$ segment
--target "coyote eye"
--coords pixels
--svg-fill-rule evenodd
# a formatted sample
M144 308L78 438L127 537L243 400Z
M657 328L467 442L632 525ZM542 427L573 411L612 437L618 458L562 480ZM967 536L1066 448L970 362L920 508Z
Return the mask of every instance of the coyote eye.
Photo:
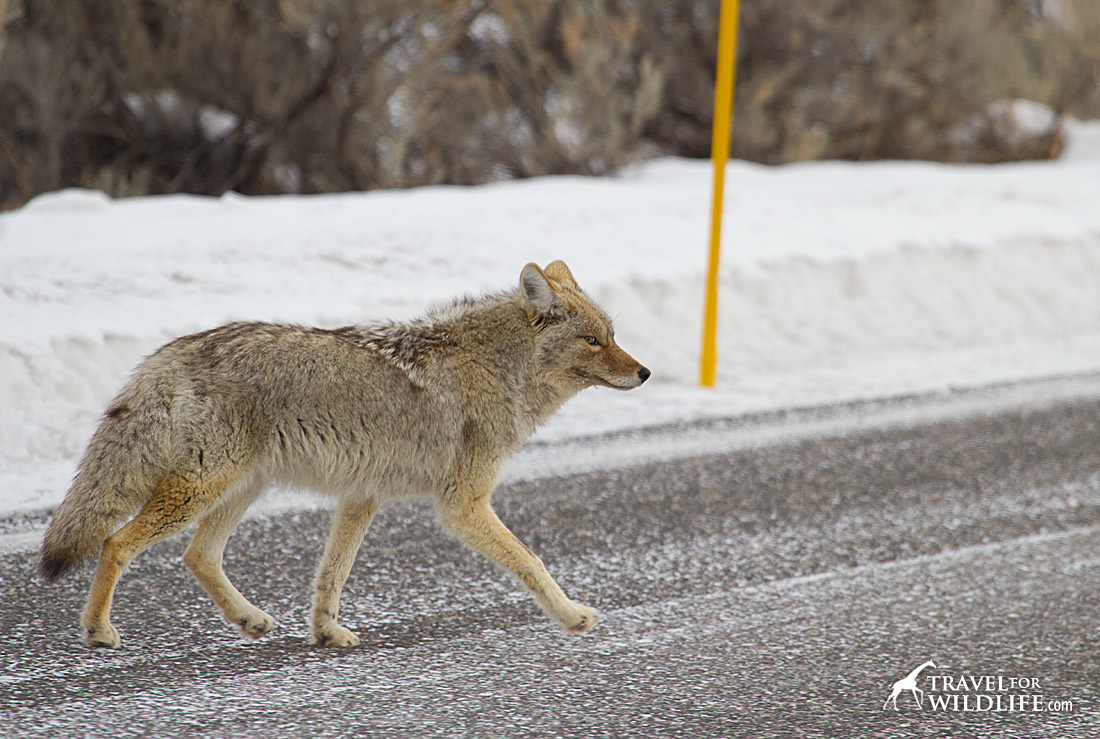
M601 346L600 340L594 336L584 336L583 339L588 345L595 347Z

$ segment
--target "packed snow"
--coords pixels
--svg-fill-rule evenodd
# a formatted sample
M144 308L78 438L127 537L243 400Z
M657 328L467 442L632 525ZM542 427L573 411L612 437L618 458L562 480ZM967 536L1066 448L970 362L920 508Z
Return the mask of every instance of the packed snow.
M718 386L710 391L697 385L711 171L709 162L666 159L649 162L609 179L553 177L470 188L446 187L319 196L242 197L167 196L114 200L99 192L71 190L48 194L0 218L0 513L46 509L59 502L100 411L140 359L173 337L234 320L264 320L336 326L367 319L410 317L451 297L514 286L524 263L565 259L583 288L614 317L618 342L653 371L653 380L634 392L591 389L574 398L536 438L551 441L656 424L1020 379L1100 371L1100 127L1077 123L1062 161L981 166L920 163L810 163L769 168L735 161L728 166L721 276Z

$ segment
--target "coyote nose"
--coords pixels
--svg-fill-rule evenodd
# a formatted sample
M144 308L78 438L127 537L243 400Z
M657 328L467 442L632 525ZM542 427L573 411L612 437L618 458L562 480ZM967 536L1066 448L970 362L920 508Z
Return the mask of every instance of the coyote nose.
M639 369L637 373L640 379L643 384L651 375L650 370L644 367Z

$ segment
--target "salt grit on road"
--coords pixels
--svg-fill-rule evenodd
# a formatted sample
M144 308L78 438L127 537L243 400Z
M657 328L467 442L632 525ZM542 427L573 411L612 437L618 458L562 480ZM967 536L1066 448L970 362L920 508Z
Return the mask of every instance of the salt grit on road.
M631 393L589 389L571 402L536 438L549 442L656 424L1100 370L1100 126L1080 123L1072 128L1068 155L1061 161L980 166L915 163L819 163L766 167L737 162L728 165L717 390L696 388L710 185L708 162L666 159L649 162L610 179L551 177L471 188L445 187L321 196L221 197L168 196L113 200L98 192L70 190L42 196L0 219L0 513L42 510L59 502L98 414L140 358L175 336L235 320L267 320L334 326L376 318L405 318L458 295L513 287L525 262L567 261L581 285L616 319L618 343L653 370L653 381Z

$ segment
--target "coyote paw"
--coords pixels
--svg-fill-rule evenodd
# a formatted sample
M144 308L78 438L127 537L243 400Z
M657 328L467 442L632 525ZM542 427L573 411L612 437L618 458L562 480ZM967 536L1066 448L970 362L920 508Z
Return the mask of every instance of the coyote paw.
M233 620L240 630L241 635L248 639L259 639L277 626L276 620L272 617L259 609L252 608Z
M354 647L360 644L359 638L352 632L344 627L333 622L322 627L314 627L310 643L317 646L330 647Z
M570 633L577 634L583 633L595 626L599 621L599 614L595 609L579 604L574 603L565 618L561 619L561 624L564 630Z
M119 648L121 643L117 630L109 623L104 624L90 625L84 626L84 641L89 647L98 648Z

